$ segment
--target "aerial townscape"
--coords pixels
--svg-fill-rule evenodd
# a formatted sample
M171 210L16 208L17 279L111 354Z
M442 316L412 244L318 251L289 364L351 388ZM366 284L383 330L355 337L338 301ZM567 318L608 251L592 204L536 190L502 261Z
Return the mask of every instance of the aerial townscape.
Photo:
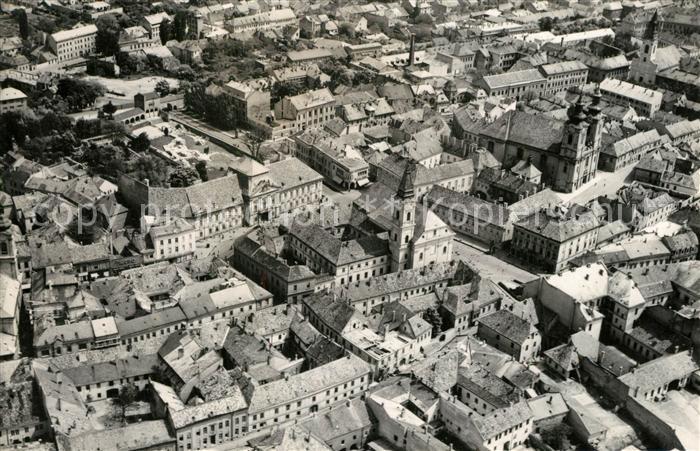
M700 450L700 0L0 0L0 451L449 451Z

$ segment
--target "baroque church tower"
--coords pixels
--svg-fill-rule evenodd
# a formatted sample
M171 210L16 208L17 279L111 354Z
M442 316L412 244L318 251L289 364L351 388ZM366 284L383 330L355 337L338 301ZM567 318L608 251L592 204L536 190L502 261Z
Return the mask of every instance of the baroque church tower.
M394 272L412 267L411 260L411 247L416 224L416 203L414 190L414 186L417 169L417 162L413 160L409 160L401 179L393 207L390 242L389 246L392 260L391 270Z

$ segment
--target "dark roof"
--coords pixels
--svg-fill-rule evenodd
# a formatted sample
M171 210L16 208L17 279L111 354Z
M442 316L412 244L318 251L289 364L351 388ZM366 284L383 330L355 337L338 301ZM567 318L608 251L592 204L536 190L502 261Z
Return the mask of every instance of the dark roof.
M334 331L338 333L342 332L355 314L356 310L344 300L334 299L329 295L324 293L316 293L303 301L308 309L314 314L325 324Z
M589 210L583 210L579 208L572 208L568 210L541 210L516 223L516 227L520 227L557 242L563 242L599 227L599 222L595 215ZM574 213L577 209L580 213Z
M534 329L531 323L519 317L507 310L500 310L477 320L480 323L512 341L518 343L523 343L530 335Z
M551 152L558 152L563 136L565 123L544 115L539 115L518 111L513 111L503 115L492 123L485 126L481 131L482 136L524 145Z

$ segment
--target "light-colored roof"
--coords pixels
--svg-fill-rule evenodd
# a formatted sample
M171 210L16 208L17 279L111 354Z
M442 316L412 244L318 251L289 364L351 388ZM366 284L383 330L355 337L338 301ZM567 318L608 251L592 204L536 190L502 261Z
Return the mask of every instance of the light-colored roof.
M540 69L546 76L566 73L575 71L579 71L588 70L587 66L583 63L577 60L573 61L565 61L557 63L541 65Z
M646 103L660 105L662 101L663 95L661 92L623 81L610 78L607 78L600 82L600 89L601 91Z
M546 80L542 75L538 69L529 69L515 72L508 72L501 74L484 76L483 80L490 90L497 89L506 87L545 82Z
M286 380L278 380L255 388L254 392L250 401L249 410L250 414L264 411L268 409L304 398L314 393L318 393L347 381L355 379L370 373L370 365L352 354L348 354L347 356L303 373L291 376Z
M93 24L72 29L60 31L52 34L51 37L57 42L61 42L77 38L88 36L97 33L97 27Z
M9 318L15 318L20 287L20 282L17 280L4 274L0 274L0 318L4 319Z
M667 385L672 381L681 379L688 376L699 368L694 360L690 351L683 351L683 352L663 356L645 363L628 373L618 378L621 382L632 389L639 388L641 396L648 391L653 390Z
M130 424L116 428L92 431L70 437L68 448L72 451L93 451L97 449L101 451L133 451L145 449L159 448L159 445L174 445L175 437L171 436L165 420L154 420ZM98 443L99 448L95 448Z
M315 107L336 101L334 97L328 88L325 88L317 90L311 91L291 97L289 100L297 110L303 110Z
M8 87L0 90L0 102L4 102L8 101L24 99L28 97L21 91L12 87Z

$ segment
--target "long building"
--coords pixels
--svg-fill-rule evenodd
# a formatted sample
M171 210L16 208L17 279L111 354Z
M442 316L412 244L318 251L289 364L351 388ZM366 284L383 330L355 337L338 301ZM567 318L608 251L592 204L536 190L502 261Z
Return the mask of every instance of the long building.
M294 26L298 25L298 20L294 12L288 8L283 8L246 16L234 18L227 22L227 26L232 33L254 33L259 31L274 30L280 30L288 26Z
M354 397L362 395L368 388L371 381L371 370L369 365L360 358L349 353L345 357L296 375L256 387L249 402L247 420L250 433L265 430L309 416L321 409L344 403Z
M82 27L57 32L50 35L47 40L47 44L49 48L57 57L59 62L76 59L82 57L88 56L96 51L96 43L97 27L94 25L87 25Z
M652 118L661 107L663 96L661 92L616 79L605 79L600 82L600 90L605 100L618 105L627 106L631 106L639 115Z

